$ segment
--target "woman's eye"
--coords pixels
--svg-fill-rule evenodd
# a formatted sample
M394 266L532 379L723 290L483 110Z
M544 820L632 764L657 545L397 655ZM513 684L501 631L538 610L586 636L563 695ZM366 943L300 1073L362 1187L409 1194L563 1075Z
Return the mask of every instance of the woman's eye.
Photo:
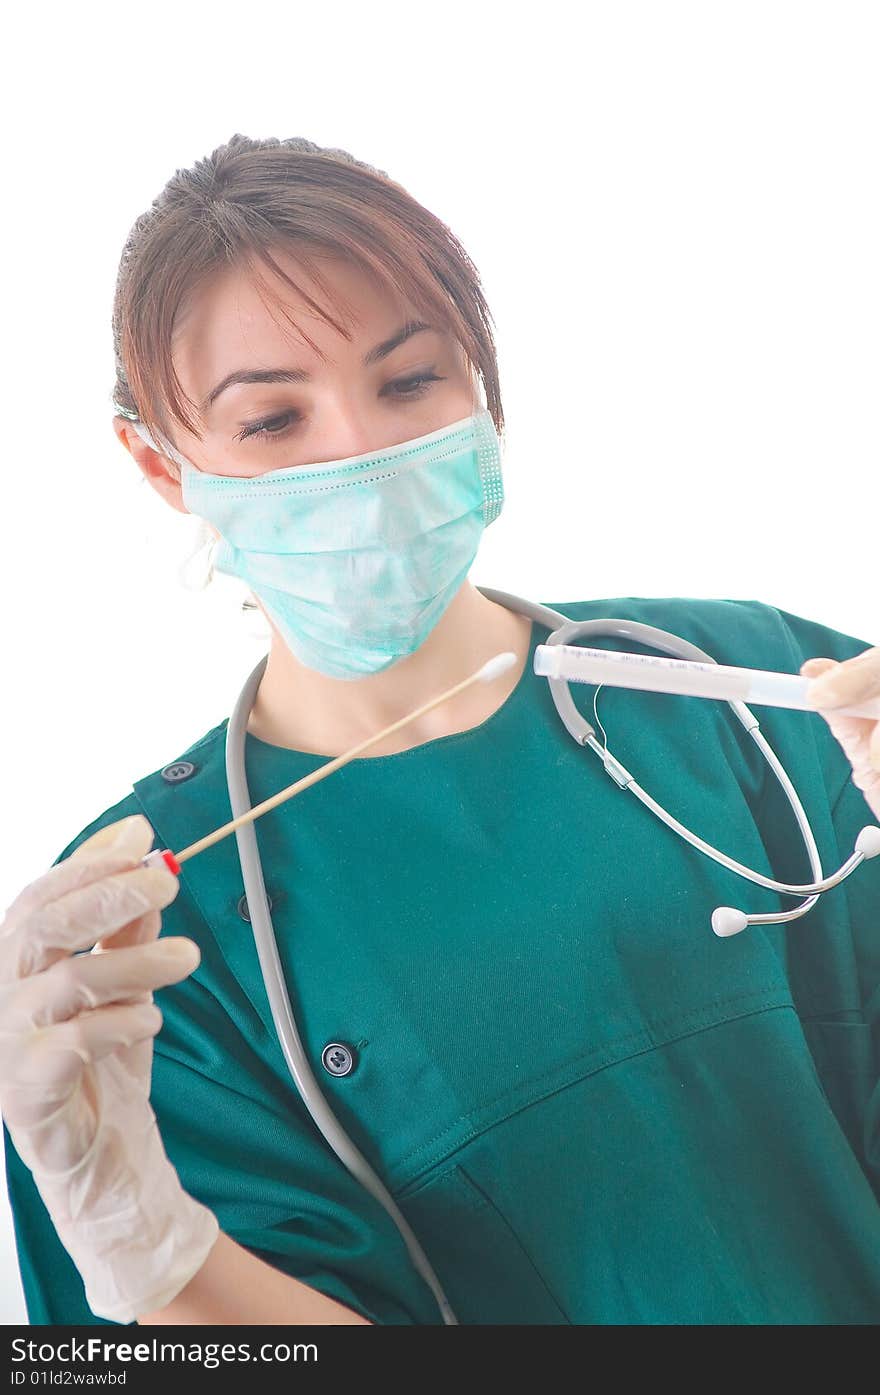
M242 441L246 439L277 440L286 437L292 427L286 424L299 418L299 413L289 412L248 424L234 436L235 440ZM411 400L421 397L428 390L431 383L446 380L431 370L407 378L395 380L385 386L383 394L389 392L400 399Z
M285 430L280 431L270 429L278 423L285 423L293 414L288 413L250 424L243 428L234 438L241 441L253 437L259 437L263 439L277 438L286 434Z
M387 386L397 394L408 397L420 396L430 382L444 380L439 376L430 371L409 378L396 380Z

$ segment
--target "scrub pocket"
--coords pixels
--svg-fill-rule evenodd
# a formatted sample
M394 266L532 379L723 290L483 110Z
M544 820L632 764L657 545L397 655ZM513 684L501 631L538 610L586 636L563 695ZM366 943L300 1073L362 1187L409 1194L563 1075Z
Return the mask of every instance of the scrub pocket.
M416 1233L460 1324L566 1325L570 1322L551 1294L538 1271L508 1222L459 1163L399 1192L394 1198Z

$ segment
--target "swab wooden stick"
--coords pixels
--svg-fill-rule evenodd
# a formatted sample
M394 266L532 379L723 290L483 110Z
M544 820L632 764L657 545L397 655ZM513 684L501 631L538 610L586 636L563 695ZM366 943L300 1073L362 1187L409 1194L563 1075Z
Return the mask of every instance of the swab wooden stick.
M503 651L491 658L470 676L404 716L263 802L255 806L245 814L232 820L176 854L169 849L151 851L142 861L142 865L151 866L163 862L177 875L182 864L227 836L240 826L253 820L331 774L353 759L370 746L477 682L490 682L516 664L517 656L513 651Z

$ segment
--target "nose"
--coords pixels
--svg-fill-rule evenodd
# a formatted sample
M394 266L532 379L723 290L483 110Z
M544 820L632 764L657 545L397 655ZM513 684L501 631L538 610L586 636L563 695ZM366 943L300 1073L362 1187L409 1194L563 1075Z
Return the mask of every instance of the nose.
M413 437L412 429L398 423L392 426L387 417L353 406L332 410L326 429L321 431L313 438L311 456L314 464L333 463L391 448Z

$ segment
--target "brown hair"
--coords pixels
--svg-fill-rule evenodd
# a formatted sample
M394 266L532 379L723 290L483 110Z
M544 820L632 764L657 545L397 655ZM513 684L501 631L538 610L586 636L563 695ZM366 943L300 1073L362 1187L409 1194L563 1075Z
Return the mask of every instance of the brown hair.
M476 267L450 229L383 172L336 148L322 148L303 138L253 140L237 133L190 169L179 169L131 228L120 260L112 317L116 372L113 405L121 415L142 420L157 441L160 433L173 442L172 422L200 435L199 425L187 408L198 409L181 385L171 359L172 323L186 296L217 269L243 263L272 300L273 296L255 265L262 261L299 292L323 319L350 340L351 333L314 303L275 262L270 249L281 246L295 250L308 266L307 247L349 257L384 284L404 293L418 310L451 333L484 383L487 407L500 434L504 426L491 314L485 301ZM315 343L295 326L314 350ZM311 266L317 284L325 285Z

